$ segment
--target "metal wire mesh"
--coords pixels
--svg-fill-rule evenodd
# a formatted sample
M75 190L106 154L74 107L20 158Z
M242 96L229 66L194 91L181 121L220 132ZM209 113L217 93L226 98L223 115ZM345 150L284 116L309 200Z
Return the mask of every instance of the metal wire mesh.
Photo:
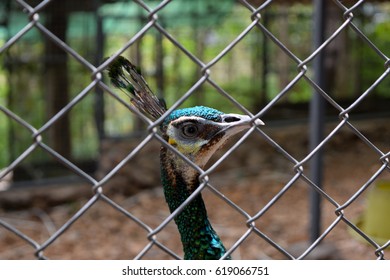
M343 12L343 23L316 49L306 58L300 59L270 31L262 23L262 14L273 1L266 1L258 8L243 0L238 3L247 8L251 23L229 44L209 62L204 62L189 51L186 47L164 28L159 19L159 12L169 6L170 0L163 1L153 9L142 1L133 1L148 13L148 19L141 29L109 59L96 67L45 27L40 20L40 13L52 0L41 1L35 8L22 0L15 0L25 12L29 23L0 47L0 55L6 52L31 29L36 29L48 40L52 41L87 69L91 76L91 83L80 92L61 110L40 127L35 127L5 106L0 106L1 112L31 133L32 144L8 166L0 172L1 179L13 170L36 149L42 149L70 169L78 176L89 183L93 192L92 197L66 222L47 239L43 242L36 241L4 219L0 219L0 226L18 237L34 249L37 258L46 259L45 250L60 237L98 201L105 202L137 224L145 231L145 236L149 241L134 259L142 259L151 248L158 247L174 258L182 258L158 240L159 235L182 209L198 194L207 189L220 198L246 220L247 231L227 250L226 257L236 251L247 238L254 235L263 239L289 259L303 259L318 246L321 241L342 222L367 241L373 254L379 259L385 259L385 251L390 245L390 240L381 246L344 215L344 211L362 195L380 175L390 170L390 152L381 150L350 122L351 115L358 105L364 102L366 98L390 73L390 60L354 23L354 11L361 8L364 1L358 1L350 8L345 7L342 1L334 1L333 5L337 5ZM221 94L221 98L227 98L245 113L255 118L261 118L301 80L307 81L316 93L321 95L338 113L339 121L335 128L312 150L302 159L297 159L289 153L279 144L258 127L253 126L218 160L206 170L202 170L166 143L158 133L158 126L168 114L177 108L203 84L209 84ZM99 181L82 170L74 163L61 155L43 141L42 134L49 129L95 88L100 88L121 103L148 125L147 130L148 134L119 164ZM174 103L165 115L154 123L130 106L107 85L102 80L103 72L110 62L134 44L151 29L156 30L199 67L201 76L197 82ZM125 209L104 193L104 185L145 146L151 141L156 140L179 155L190 165L200 173L199 179L200 185L184 203L156 227L151 227L140 217ZM222 88L210 76L211 68L236 47L239 42L255 29L259 29L266 39L282 50L296 66L297 74L261 111L253 115ZM256 214L251 215L227 197L209 182L209 175L251 135L257 135L273 147L291 163L294 174L275 196L261 209ZM345 29L352 30L368 46L373 49L384 65L383 72L367 90L363 92L346 108L341 106L308 75L309 64ZM302 180L319 194L334 207L335 216L333 221L309 247L300 256L293 256L288 250L266 235L256 223L298 180ZM304 167L341 129L347 129L355 135L376 154L381 166L344 204L340 204L309 178Z

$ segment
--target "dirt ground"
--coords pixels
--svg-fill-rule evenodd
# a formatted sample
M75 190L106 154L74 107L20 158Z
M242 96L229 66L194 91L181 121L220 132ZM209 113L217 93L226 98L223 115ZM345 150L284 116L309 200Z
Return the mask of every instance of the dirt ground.
M86 212L44 250L44 256L51 259L132 259L138 256L149 243L145 229L103 200L97 200ZM223 166L210 176L211 185L217 189L249 215L254 215L263 209L291 180L295 174L294 165L258 135L254 135L263 151L255 156L264 158L262 165L235 166L224 170ZM348 129L331 140L324 148L324 191L339 205L346 203L382 166L378 153L357 137ZM308 200L311 187L300 177L255 223L259 230L295 257L299 256L308 248L310 211ZM88 199L84 197L70 202L48 207L37 206L20 210L8 210L0 207L0 218L40 244L44 243L87 203ZM312 258L329 259L376 259L375 247L359 239L342 219L337 222L336 207L326 199L322 199L322 232L336 223L330 232L313 252ZM244 216L209 189L204 189L203 195L212 225L219 234L227 248L233 246L248 230ZM109 198L153 229L165 220L169 213L160 186L129 197L118 193L106 194ZM235 259L285 259L286 257L256 233L252 231L231 255ZM269 128L268 134L297 159L303 159L307 150L306 130L306 127L293 128L296 134L289 134L290 128ZM35 259L33 247L13 233L0 226L0 259ZM366 121L356 124L366 137L382 151L386 153L390 151L390 128L387 120L377 121ZM363 228L359 221L366 208L367 195L378 181L390 179L389 167L381 173L372 185L344 209L345 219ZM155 236L156 240L181 257L182 250L179 236L175 225L173 220ZM172 257L154 244L141 258L146 259L172 259ZM389 248L385 252L385 258L389 259ZM305 164L304 174L308 175L308 168ZM329 129L335 128L335 124L331 124ZM240 148L234 152L240 154Z

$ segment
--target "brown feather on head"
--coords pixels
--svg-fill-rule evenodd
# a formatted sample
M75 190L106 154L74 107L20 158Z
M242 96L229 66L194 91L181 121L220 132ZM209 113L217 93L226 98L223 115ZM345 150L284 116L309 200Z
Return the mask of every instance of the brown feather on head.
M162 116L167 110L164 100L159 99L151 90L141 73L140 69L133 65L130 61L120 55L108 66L108 74L114 86L122 90L125 94L129 96L132 104L135 107L141 112L152 117L155 120Z

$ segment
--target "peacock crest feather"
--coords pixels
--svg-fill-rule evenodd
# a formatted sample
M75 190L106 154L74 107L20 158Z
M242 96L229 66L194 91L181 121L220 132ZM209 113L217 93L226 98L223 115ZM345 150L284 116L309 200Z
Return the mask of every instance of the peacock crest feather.
M212 108L200 106L175 110L165 118L160 127L165 140L202 169L213 154L232 136L246 128L250 128L251 118L245 115L227 114ZM223 257L230 260L230 256L225 256L227 251L219 237L209 222L205 205L201 194L198 194L174 219L180 233L185 259L219 259ZM130 96L131 103L141 112L150 116L155 120L161 117L167 110L165 102L157 98L153 93L142 76L140 70L123 57L118 57L110 65L108 71L112 83ZM163 145L160 154L161 180L166 201L171 212L175 211L199 186L199 173L175 153ZM263 125L263 121L255 120L252 124Z
M143 77L139 68L133 65L130 61L120 55L118 58L113 61L109 67L108 75L113 85L121 90L130 97L130 100L133 105L144 114L151 116L155 120L162 116L167 110L165 102L161 99L160 99L151 91L149 86Z

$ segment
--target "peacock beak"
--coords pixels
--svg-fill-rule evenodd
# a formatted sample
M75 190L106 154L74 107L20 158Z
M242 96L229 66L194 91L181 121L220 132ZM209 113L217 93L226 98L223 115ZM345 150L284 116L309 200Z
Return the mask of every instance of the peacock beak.
M254 125L257 126L265 125L264 122L259 119L257 119L253 121L251 117L247 115L233 114L225 114L221 115L222 119L220 124L222 128L220 132L224 132L227 137L232 136L244 130L249 128Z

